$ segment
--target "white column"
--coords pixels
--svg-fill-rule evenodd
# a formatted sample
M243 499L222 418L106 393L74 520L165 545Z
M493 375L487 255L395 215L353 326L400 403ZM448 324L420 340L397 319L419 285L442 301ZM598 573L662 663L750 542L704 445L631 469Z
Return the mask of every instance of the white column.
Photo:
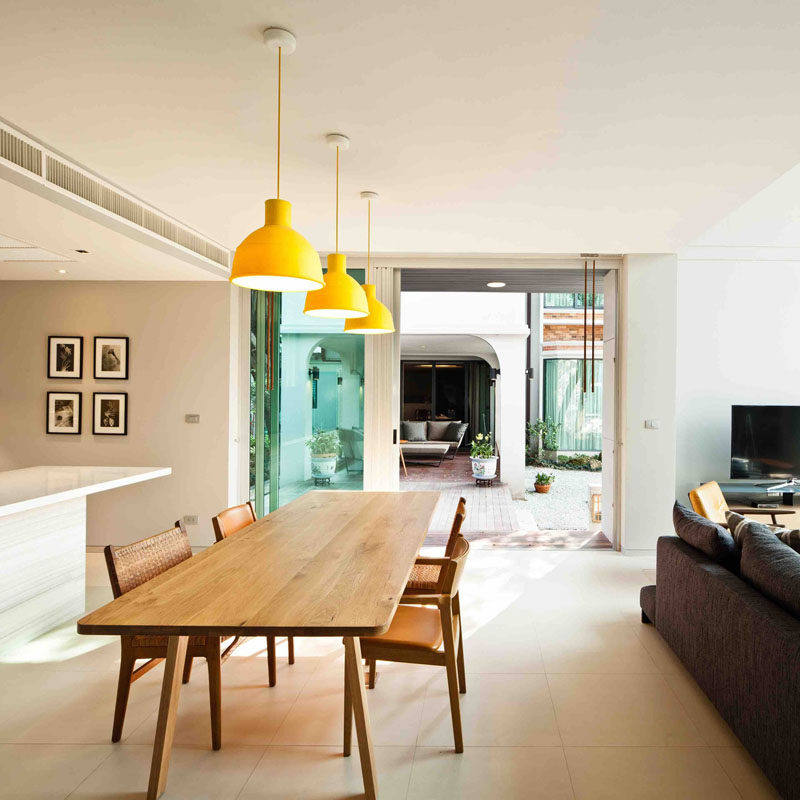
M675 497L676 453L677 297L677 256L673 254L626 255L623 264L618 319L617 366L620 371L619 455L623 460L618 475L620 479L620 538L623 551L654 551L658 536L672 533L671 510ZM645 420L651 420L658 428L645 428Z
M394 431L399 427L400 341L400 271L389 267L372 267L371 276L376 288L376 297L392 311L396 330L394 334L365 335L364 488L369 491L395 491L399 489L399 445L394 442Z

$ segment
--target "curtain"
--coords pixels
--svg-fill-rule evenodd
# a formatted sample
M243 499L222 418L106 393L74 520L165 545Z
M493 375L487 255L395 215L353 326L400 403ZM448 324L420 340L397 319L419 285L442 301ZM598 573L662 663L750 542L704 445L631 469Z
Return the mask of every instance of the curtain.
M591 393L591 362L587 360L587 393L582 392L582 359L545 359L544 364L544 418L563 424L559 434L559 450L596 452L602 450L602 359L595 360L595 392Z

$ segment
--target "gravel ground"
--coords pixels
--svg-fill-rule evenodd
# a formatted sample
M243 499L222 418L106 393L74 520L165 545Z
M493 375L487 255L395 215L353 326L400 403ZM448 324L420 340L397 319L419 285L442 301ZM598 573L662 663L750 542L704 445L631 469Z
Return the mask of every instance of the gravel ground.
M527 530L565 529L584 530L589 529L589 484L601 484L601 472L551 470L534 467L526 467L526 500L515 500L513 503L520 527ZM534 477L539 470L554 473L556 477L549 494L534 493Z

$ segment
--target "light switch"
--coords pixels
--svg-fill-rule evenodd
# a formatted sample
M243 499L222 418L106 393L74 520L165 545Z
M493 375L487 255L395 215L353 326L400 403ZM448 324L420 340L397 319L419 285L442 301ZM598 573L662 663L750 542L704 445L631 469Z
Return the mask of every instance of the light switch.
M191 525L198 525L198 515L184 515L183 520L184 524L188 526Z
M189 424L198 424L200 421L200 414L185 414L185 422Z
M660 420L656 419L646 419L644 422L645 429L656 430L660 428Z

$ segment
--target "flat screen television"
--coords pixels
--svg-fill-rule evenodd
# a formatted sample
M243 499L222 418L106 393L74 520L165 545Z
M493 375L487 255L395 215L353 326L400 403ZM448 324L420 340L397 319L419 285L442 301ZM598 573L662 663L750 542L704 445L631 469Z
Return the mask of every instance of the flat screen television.
M790 479L800 477L800 406L754 405L733 405L732 410L731 439L731 478L764 479Z

